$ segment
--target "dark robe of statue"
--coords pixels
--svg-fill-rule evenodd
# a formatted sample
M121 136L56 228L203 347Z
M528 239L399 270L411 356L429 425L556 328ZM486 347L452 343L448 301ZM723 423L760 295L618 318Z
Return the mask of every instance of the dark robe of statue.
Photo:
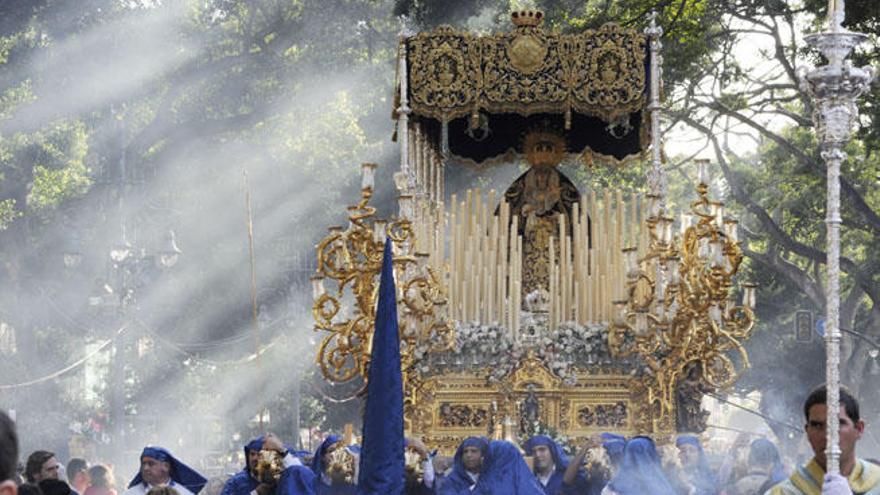
M522 292L523 296L540 289L545 291L549 290L550 268L556 260L550 260L549 251L550 238L554 239L557 260L559 251L559 214L565 215L567 232L571 234L571 222L574 204L580 200L579 190L567 177L556 168L564 156L565 144L561 136L548 132L533 132L526 136L524 147L527 159L531 165L530 169L515 180L505 193L505 200L510 207L511 217L518 216L518 233L523 236L523 265Z

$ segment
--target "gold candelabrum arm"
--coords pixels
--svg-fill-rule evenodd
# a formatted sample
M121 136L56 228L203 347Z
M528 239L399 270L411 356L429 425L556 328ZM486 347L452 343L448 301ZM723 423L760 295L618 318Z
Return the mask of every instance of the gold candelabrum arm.
M663 419L674 413L676 387L693 366L699 369L699 380L706 389L721 389L732 385L739 373L730 352L738 356L741 370L749 367L748 355L742 343L749 336L754 324L754 284L744 284L745 292L742 305L730 299L736 276L743 258L734 220L724 216L724 204L710 199L703 172L696 189L699 198L690 205L696 222L683 227L681 235L672 234L673 219L665 216L660 209L651 208L645 221L648 232L648 244L640 258L635 247L624 249L624 256L627 260L627 297L614 302L619 312L608 331L609 346L616 357L637 356L650 370L646 391L649 401ZM653 204L659 204L658 198L650 198Z
M398 315L401 350L401 362L406 387L414 380L415 349L419 344L426 343L435 348L447 349L454 344L454 328L445 318L446 293L440 276L431 269L427 254L416 252L417 241L412 219L413 197L404 194L400 196L401 216L388 221L376 217L376 208L368 205L373 195L372 182L365 180L358 203L348 208L348 228L331 227L328 234L317 246L317 271L312 279L314 301L312 310L316 330L325 334L318 348L316 361L327 380L338 383L367 378L376 313L376 306L385 240L390 239L393 249L393 262L397 287ZM372 176L376 165L364 163L363 172Z

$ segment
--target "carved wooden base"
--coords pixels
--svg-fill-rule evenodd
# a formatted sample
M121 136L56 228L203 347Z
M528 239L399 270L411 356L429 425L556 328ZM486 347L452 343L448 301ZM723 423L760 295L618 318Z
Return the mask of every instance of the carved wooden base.
M450 456L463 439L469 436L486 436L511 439L523 442L536 424L557 432L557 438L565 438L577 446L586 438L604 432L613 432L625 435L649 434L661 441L674 435L674 420L657 421L657 411L648 404L642 380L615 371L598 369L578 372L577 381L573 386L566 386L560 378L554 375L537 358L527 358L507 379L493 383L488 381L489 370L477 369L471 373L459 373L430 377L420 383L412 396L415 405L407 410L408 429L412 433L424 435L426 443ZM507 433L505 425L512 426Z

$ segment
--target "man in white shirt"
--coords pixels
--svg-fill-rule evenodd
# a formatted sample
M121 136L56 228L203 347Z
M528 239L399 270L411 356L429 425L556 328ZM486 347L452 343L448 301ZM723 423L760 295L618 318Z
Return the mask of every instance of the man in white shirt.
M167 486L172 488L182 495L193 495L201 491L207 480L193 469L178 460L168 451L160 447L153 447L149 446L144 448L140 458L141 462L141 467L138 473L130 483L123 495L145 495L152 487Z

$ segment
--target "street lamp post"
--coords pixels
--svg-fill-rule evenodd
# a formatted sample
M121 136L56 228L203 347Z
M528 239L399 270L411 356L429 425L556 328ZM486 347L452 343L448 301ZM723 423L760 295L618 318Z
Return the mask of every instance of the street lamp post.
M124 152L119 163L118 181L115 185L119 202L118 209L121 238L108 249L98 255L101 259L110 261L105 278L98 278L88 298L88 304L94 312L109 315L128 326L132 320L132 311L136 310L138 291L150 278L144 276L148 271L156 269L169 269L176 265L182 252L177 245L174 231L168 230L155 252L148 252L136 239L133 245L127 237L127 221L128 213L125 203L127 177ZM110 368L109 403L111 442L111 453L115 456L122 454L125 432L124 422L125 412L125 400L124 383L125 359L123 355L127 344L129 331L120 332L114 342ZM62 249L62 256L65 267L73 269L80 265L84 255L78 232L72 232Z
M828 27L826 31L805 36L806 42L820 51L827 60L829 64L799 73L801 87L813 100L813 119L820 144L821 154L827 165L827 201L825 222L827 227L826 343L827 429L827 473L839 474L840 451L838 433L840 342L839 313L840 297L839 290L840 222L840 165L846 157L843 148L850 138L852 128L858 115L856 100L867 88L873 78L874 72L871 67L855 68L847 58L853 48L868 38L865 34L851 32L842 27L845 9L845 0L829 0Z
M173 232L169 232L163 245L154 255L124 239L110 248L108 255L111 262L110 272L107 280L96 285L96 292L89 297L89 304L99 311L103 308L114 310L125 326L130 324L132 315L137 306L138 289L144 281L143 275L146 271L154 268L165 269L170 268L176 264L181 253L175 241ZM111 427L111 448L114 456L120 456L125 443L126 430L124 425L125 411L125 352L130 332L121 332L114 343L111 368L109 404Z

